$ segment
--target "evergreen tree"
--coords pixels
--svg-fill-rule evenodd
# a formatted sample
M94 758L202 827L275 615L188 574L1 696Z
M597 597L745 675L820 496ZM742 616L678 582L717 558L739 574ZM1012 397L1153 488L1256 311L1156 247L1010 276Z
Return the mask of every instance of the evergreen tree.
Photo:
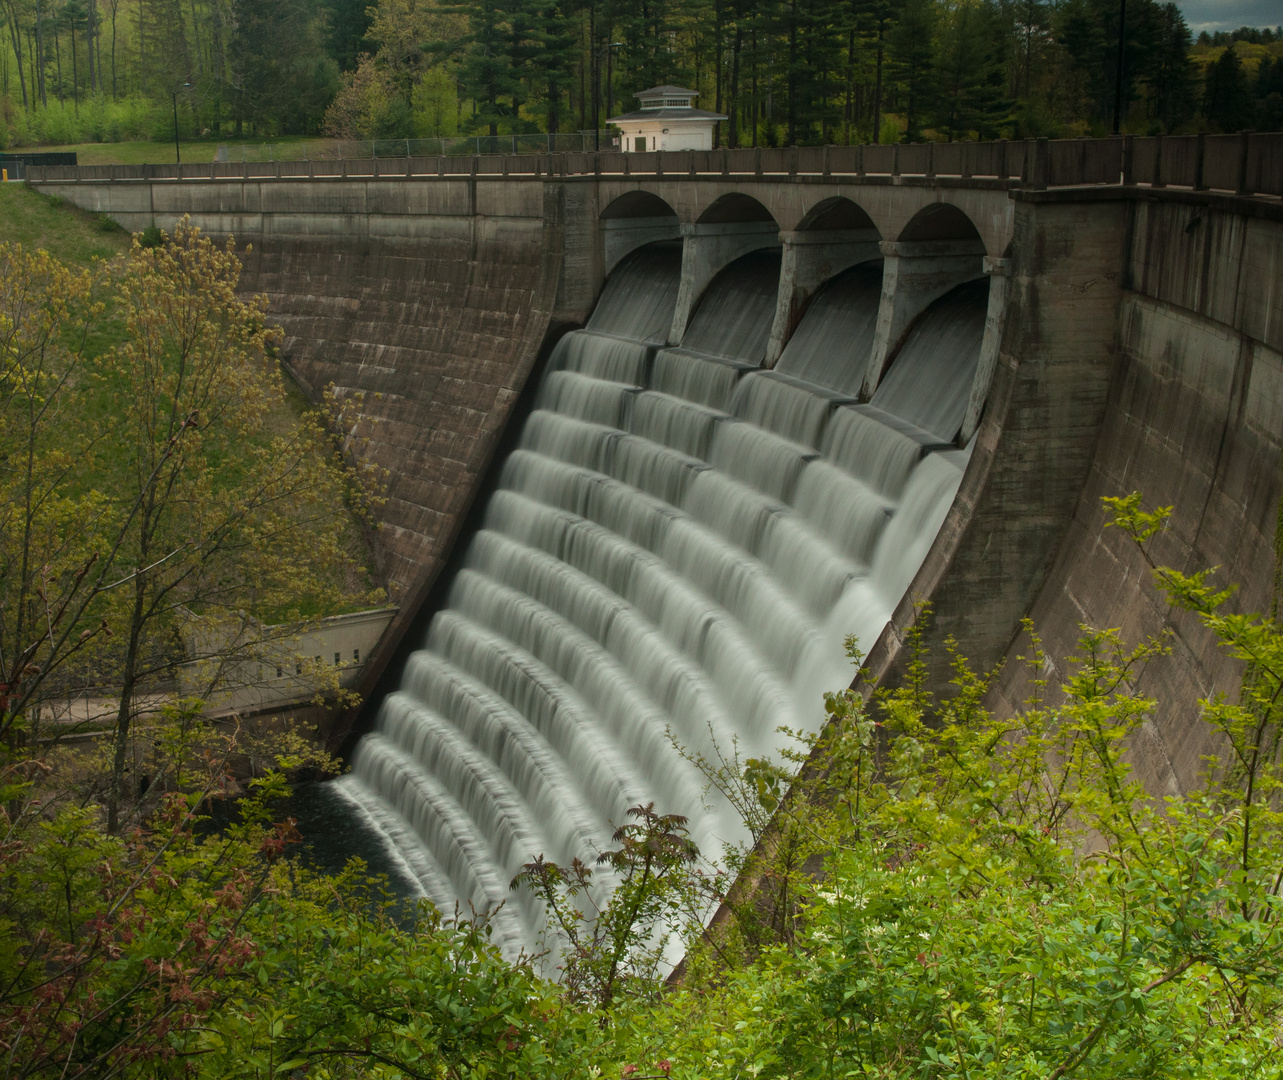
M338 89L338 65L324 52L321 13L307 0L277 0L269 5L254 0L234 0L234 29L230 49L238 133L247 122L260 134L307 134L319 132L326 107Z
M563 5L555 0L535 0L531 7L531 39L534 46L530 58L532 89L539 100L539 110L542 114L544 130L553 134L560 130L565 113L566 95L573 79L576 42L573 25L563 9Z
M473 122L474 129L486 128L490 136L498 136L500 124L511 125L515 118L513 104L520 94L519 80L509 54L510 39L507 32L509 13L501 0L475 0L458 10L467 15L470 30L462 43L465 47L460 67L460 85L466 96L473 100L475 111Z
M1283 130L1283 58L1273 60L1268 55L1262 59L1258 72L1256 87L1257 109L1257 126L1259 130L1272 131Z
M890 33L888 42L894 71L899 85L906 123L905 140L911 142L920 139L922 124L934 104L937 83L935 37L937 18L933 0L906 0L901 9L899 20Z
M996 7L982 0L962 0L951 14L942 36L945 44L939 63L939 95L935 105L938 110L937 125L952 139L974 132L981 138L994 138L1010 114L1010 102L1006 92L1006 37L1002 30L1001 14Z
M1246 75L1234 47L1230 45L1226 47L1219 58L1207 71L1204 96L1204 114L1211 125L1221 132L1233 132L1247 128L1252 122L1253 104Z
M1193 115L1195 107L1193 66L1189 57L1191 35L1183 15L1174 3L1168 3L1158 10L1154 37L1158 46L1149 52L1150 62L1144 75L1152 93L1154 114L1167 132L1173 131Z
M325 42L326 50L344 72L355 69L359 55L370 48L366 38L371 21L371 7L366 0L321 0L321 6L326 15Z

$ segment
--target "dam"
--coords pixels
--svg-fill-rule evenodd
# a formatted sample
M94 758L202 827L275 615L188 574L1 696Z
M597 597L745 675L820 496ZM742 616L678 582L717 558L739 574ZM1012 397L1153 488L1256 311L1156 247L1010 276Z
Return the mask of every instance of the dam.
M136 229L189 215L207 231L252 244L242 287L267 294L286 337L284 357L304 389L362 395L365 447L391 474L380 547L401 612L372 663L347 792L392 837L430 896L494 907L529 856L589 856L638 801L691 816L693 837L708 851L736 834L729 808L699 803L700 779L673 744L701 753L772 751L780 724L813 730L824 720L819 694L849 681L841 639L856 635L873 681L892 685L903 673L905 635L929 600L932 688L947 692L946 636L983 667L1007 660L989 699L996 712L1016 710L1029 692L1022 618L1031 617L1047 648L1044 677L1054 688L1082 624L1122 627L1129 638L1170 630L1172 651L1138 675L1138 689L1158 702L1130 749L1137 774L1156 795L1190 787L1210 746L1199 701L1235 689L1242 674L1192 619L1168 611L1129 540L1104 529L1099 497L1143 490L1147 504L1176 507L1154 556L1183 570L1219 565L1241 611L1274 608L1283 385L1283 144L1276 135L1144 139L359 162L219 166L32 170L31 182ZM541 916L518 901L505 905L495 929L511 953L530 943Z

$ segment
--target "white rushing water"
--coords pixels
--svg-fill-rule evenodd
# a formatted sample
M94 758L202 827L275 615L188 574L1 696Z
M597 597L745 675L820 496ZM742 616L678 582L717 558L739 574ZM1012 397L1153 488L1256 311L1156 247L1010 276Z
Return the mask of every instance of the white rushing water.
M983 322L983 296L936 307L914 329L907 377L893 363L879 398L860 406L849 396L868 354L844 362L807 353L849 340L852 322L865 323L878 278L862 270L808 313L790 347L790 373L760 371L780 258L757 253L726 270L710 288L680 349L660 348L672 317L680 268L680 248L654 244L631 257L612 276L588 326L559 342L526 423L441 609L380 712L376 731L363 739L339 790L368 814L427 895L445 910L495 910L494 935L509 956L538 950L545 918L527 890L509 892L509 881L532 857L592 863L630 806L653 801L660 812L685 814L699 848L712 855L745 833L728 804L702 801L704 780L672 742L713 759L737 746L743 758L777 751L780 725L816 731L823 720L822 693L851 681L842 641L848 633L870 648L925 557L957 490L966 458L941 435L966 402Z

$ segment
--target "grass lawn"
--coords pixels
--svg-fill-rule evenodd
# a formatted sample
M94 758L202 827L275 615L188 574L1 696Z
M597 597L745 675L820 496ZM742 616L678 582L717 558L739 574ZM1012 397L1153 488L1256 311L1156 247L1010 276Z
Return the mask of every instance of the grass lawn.
M0 240L19 244L29 250L43 248L64 264L87 267L95 257L109 259L129 248L131 236L108 216L81 210L64 201L40 194L20 183L0 184Z
M88 143L65 145L15 148L12 152L50 153L76 152L80 165L122 164L172 164L176 158L173 142L136 141L112 143ZM219 145L228 145L233 160L240 160L242 141L229 139L221 141L182 142L181 155L184 163L207 163L212 161ZM244 142L247 156L252 160L265 156L261 151L262 146L297 147L297 157L303 155L305 144L318 142L318 140L295 136L274 139L269 142ZM287 157L296 156L292 151Z

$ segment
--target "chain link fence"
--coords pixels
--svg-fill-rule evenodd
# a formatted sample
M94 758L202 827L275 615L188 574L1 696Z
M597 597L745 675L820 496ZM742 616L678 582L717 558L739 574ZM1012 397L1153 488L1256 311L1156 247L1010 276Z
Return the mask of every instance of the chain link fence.
M221 163L279 161L438 157L469 157L487 155L574 153L591 152L598 147L604 152L620 150L618 132L604 131L598 133L582 132L571 133L494 136L466 136L417 139L341 140L277 143L268 142L219 144L214 160Z

